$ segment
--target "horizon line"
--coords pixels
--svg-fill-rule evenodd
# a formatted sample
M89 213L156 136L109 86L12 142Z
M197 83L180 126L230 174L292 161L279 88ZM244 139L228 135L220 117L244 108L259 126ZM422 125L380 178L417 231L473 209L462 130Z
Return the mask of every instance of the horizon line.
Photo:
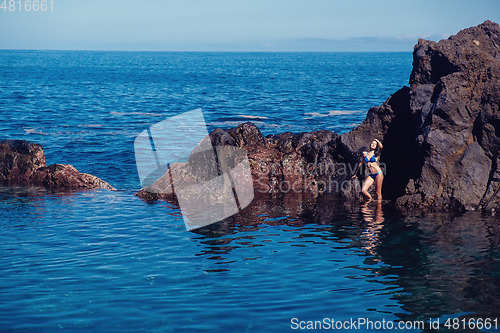
M235 51L223 50L217 51L219 50L132 50L120 49L116 50L110 49L40 49L32 48L34 49L26 48L0 48L0 51L38 51L59 52L57 51L66 52L136 52L146 52L169 53L413 53L413 51L400 51L388 50L384 51L380 50L376 51L360 50L352 50L322 51L310 51L276 50L272 51L254 50L239 50Z

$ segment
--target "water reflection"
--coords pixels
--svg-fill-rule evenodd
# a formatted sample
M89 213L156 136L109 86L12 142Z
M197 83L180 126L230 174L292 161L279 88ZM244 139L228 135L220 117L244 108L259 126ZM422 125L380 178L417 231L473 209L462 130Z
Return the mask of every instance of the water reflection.
M228 254L237 248L265 246L264 242L270 235L264 232L268 227L278 225L291 228L298 236L292 240L294 246L312 247L316 244L327 242L332 248L345 247L357 249L367 265L362 268L377 277L371 280L378 283L401 305L399 312L395 313L401 320L427 320L453 314L464 314L463 318L497 318L500 306L500 226L497 218L473 212L458 216L447 214L431 214L405 217L397 213L391 205L378 202L345 205L328 198L310 198L289 196L282 198L258 198L242 212L221 222L195 231L201 236L200 241L205 246L199 255L223 263L228 263Z
M280 304L286 304L294 290L307 289L296 297L293 301L304 302L303 296L327 315L331 315L332 307L341 307L332 300L338 295L343 301L352 300L360 309L358 314L365 310L385 315L389 313L403 320L427 320L453 314L470 313L463 317L497 318L500 304L500 226L498 218L473 212L462 215L433 214L409 216L399 215L389 203L344 204L327 197L314 198L288 195L284 197L258 197L240 213L225 220L187 234L192 243L187 245L184 238L180 244L191 251L181 260L191 260L194 252L196 257L193 281L199 278L196 269L204 270L202 278L211 277L206 284L219 286L224 281L237 282L244 275L244 285L251 284L255 290L273 290L288 282L279 295ZM0 191L0 205L6 201L8 210L15 206L16 214L0 211L0 223L8 223L18 219L20 214L26 214L22 221L31 220L31 214L43 213L45 220L75 222L70 216L82 213L82 208L72 208L71 199L64 198L55 201L66 204L55 213L49 206L47 215L42 193L20 190ZM88 225L98 227L106 241L112 240L115 215L102 212L99 219L93 219ZM141 207L142 203L131 196L122 201L113 193L99 201L119 207L125 203L137 204L124 213L128 216ZM131 244L142 231L138 226L130 233L134 236L128 240L121 235L119 243ZM163 238L153 253L176 252L164 246ZM152 241L159 228L136 239ZM186 237L178 229L164 235L168 237ZM121 220L123 230L128 230L134 221ZM182 224L178 210L165 207ZM170 259L165 259L165 269L176 266ZM378 303L380 294L394 302ZM135 257L137 251L149 253L138 245L132 252ZM234 279L225 280L215 274L227 274ZM108 221L103 218L109 218L109 222L96 226L93 221ZM86 202L87 196L94 192L86 192L80 199ZM146 220L152 224L157 215L152 215ZM124 255L123 267L131 265ZM375 297L371 304L365 300L370 296ZM85 239L86 235L78 234L78 240ZM95 206L91 204L83 206L86 210ZM233 297L242 291L233 289ZM318 283L310 284L311 279L317 279ZM100 249L110 250L108 244ZM299 312L294 307L289 313ZM12 205L18 199L20 205ZM319 316L315 311L311 318Z
M45 202L42 197L48 193L44 188L38 187L11 186L0 186L0 226L23 226L28 221L33 221L37 219L45 213ZM12 214L12 210L15 210L15 214Z
M389 236L378 245L377 251L383 260L389 265L384 274L399 274L397 284L404 288L404 292L394 296L404 304L402 308L410 313L401 318L422 319L437 318L444 314L471 313L464 318L498 318L500 306L500 253L499 249L500 231L498 219L475 212L471 212L460 216L451 216L443 214L437 214L425 216L407 217L397 226L393 226L386 232Z
M380 201L373 202L375 208L371 208L372 201L367 201L361 205L361 212L362 212L364 221L367 223L366 228L363 232L361 236L363 240L364 248L371 254L375 256L377 254L375 249L379 241L379 234L383 226L383 222L385 221L382 209L382 202Z
M64 209L60 210L58 216L69 215L72 210L72 203L78 200L77 194L84 196L98 196L103 192L107 192L107 190L69 189L46 189L45 187L26 185L12 185L4 186L0 185L0 226L4 225L9 226L23 226L27 221L34 222L38 222L42 221L46 218L46 214L51 211L48 198L55 198L56 202L63 205ZM108 197L107 204L113 204L112 197ZM11 213L14 209L15 214Z

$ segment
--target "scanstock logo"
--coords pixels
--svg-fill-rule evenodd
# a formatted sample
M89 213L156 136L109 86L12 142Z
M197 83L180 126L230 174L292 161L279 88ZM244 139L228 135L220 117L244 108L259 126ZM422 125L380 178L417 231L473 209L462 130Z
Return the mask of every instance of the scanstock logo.
M213 146L209 136L201 108L163 120L138 135L134 143L136 163L140 181L143 188L148 192L172 195L176 196L187 230L191 230L211 224L233 215L250 204L254 196L253 183L248 158L245 150L234 146Z

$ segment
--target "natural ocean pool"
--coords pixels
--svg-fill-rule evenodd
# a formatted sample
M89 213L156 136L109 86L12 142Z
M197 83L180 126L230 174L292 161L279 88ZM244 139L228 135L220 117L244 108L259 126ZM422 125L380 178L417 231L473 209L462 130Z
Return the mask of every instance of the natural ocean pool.
M161 53L0 51L0 126L3 138L24 139L44 145L48 163L71 163L81 171L98 175L120 191L89 191L70 193L51 193L39 188L5 187L0 188L0 331L13 332L94 331L276 332L293 330L293 317L300 321L322 321L325 317L341 321L362 318L376 322L425 322L425 330L430 332L428 319L464 318L468 324L469 317L496 320L499 309L500 263L498 218L474 213L458 216L444 214L401 216L390 205L342 206L325 198L310 201L290 196L273 200L258 198L241 213L197 232L186 232L179 209L165 202L147 203L133 196L140 186L135 167L133 140L142 130L170 116L201 107L210 128L231 127L248 120L254 121L265 134L330 129L342 134L362 122L369 107L381 104L389 95L407 83L411 68L411 53ZM441 325L441 331L455 331Z

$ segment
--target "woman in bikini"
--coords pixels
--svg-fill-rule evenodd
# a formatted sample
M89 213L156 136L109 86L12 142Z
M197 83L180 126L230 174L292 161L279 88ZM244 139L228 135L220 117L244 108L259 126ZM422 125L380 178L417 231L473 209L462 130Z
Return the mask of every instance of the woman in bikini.
M365 180L362 187L362 193L370 202L372 199L371 195L368 192L368 190L375 181L376 191L378 201L382 201L382 196L381 192L384 176L382 170L378 164L378 159L383 146L379 140L375 139L371 143L369 152L363 152L363 160L359 163L355 173L351 179L357 178L357 173L362 163L365 162L370 172L369 176Z

